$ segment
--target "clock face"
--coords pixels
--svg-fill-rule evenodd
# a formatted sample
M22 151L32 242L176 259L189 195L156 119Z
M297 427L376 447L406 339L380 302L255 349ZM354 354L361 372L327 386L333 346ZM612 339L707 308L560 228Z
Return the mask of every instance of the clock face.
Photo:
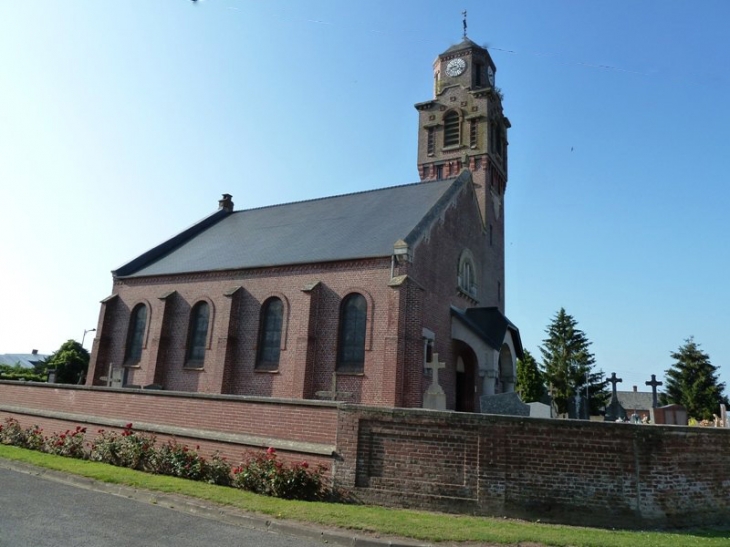
M463 73L466 68L466 62L461 58L456 58L448 62L446 69L446 74L453 77L458 76Z
M495 77L494 72L491 66L488 66L487 73L489 84L494 87Z

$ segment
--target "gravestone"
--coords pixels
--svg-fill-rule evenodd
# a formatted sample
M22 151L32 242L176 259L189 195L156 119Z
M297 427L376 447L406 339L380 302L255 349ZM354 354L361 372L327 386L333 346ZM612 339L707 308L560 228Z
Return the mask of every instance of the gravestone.
M614 422L618 420L624 420L626 417L626 412L620 404L618 400L617 393L616 384L624 381L620 378L617 378L614 371L608 380L612 385L612 391L611 400L606 410L604 420Z
M337 401L339 397L351 397L353 393L349 392L343 392L337 390L337 373L333 371L332 376L331 386L330 390L316 391L315 395L321 399L335 401Z
M530 405L524 403L516 392L509 392L500 394L488 396L482 396L480 399L480 411L484 414L491 414L517 416L531 416Z
M445 363L438 361L438 353L433 353L432 356L431 361L426 363L425 368L431 370L432 382L425 393L423 399L423 408L437 410L446 410L446 400L445 393L440 385L438 381L438 370L445 368Z
M549 418L553 417L551 410L551 406L547 404L540 402L531 402L526 404L530 407L530 417Z
M110 362L107 375L100 377L100 380L104 381L107 387L116 387L120 388L123 387L123 383L124 371L122 367L116 367Z
M652 373L651 377L651 381L646 381L645 384L652 387L652 408L657 408L658 406L657 387L663 385L663 383L656 380L656 375Z
M721 426L726 428L730 428L730 423L728 423L728 416L726 406L725 404L721 404L720 407L720 412Z

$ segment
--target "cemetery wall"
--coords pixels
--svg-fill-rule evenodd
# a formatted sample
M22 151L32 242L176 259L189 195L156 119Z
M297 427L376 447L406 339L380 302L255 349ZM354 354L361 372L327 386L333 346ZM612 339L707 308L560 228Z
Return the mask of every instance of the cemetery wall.
M382 409L346 406L341 409L338 434L338 457L335 476L336 484L349 489L364 502L467 513L514 517L575 524L615 527L667 527L711 524L726 525L730 520L730 430L499 416L418 410Z
M337 403L192 393L137 390L35 383L0 382L0 423L8 416L16 417L24 426L37 424L49 433L62 431L79 425L86 426L91 437L100 429L120 429L131 422L135 430L152 433L162 440L173 437L189 445L200 445L202 454L221 453L232 461L240 461L243 453L254 449L274 447L284 456L329 465L336 443Z
M136 429L201 447L203 455L218 450L235 461L246 450L274 446L284 456L329 465L334 483L362 502L472 514L497 515L575 524L617 527L667 527L730 523L730 429L587 422L347 405L328 402L42 384L0 381L0 422L10 415L18 418L24 426L38 424L50 433L85 424L91 435L99 429L119 429L131 421Z

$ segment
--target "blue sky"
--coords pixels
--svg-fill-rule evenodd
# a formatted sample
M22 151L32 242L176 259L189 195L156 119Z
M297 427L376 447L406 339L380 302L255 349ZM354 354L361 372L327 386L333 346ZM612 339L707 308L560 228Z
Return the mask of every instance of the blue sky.
M619 390L642 384L654 373L661 378L683 340L693 335L730 382L730 348L725 320L730 307L728 233L728 136L730 125L730 4L724 0L608 0L374 1L370 2L205 0L25 2L0 0L0 254L4 275L0 288L0 352L52 352L68 338L81 339L84 330L96 327L100 301L112 292L111 270L214 211L221 193L230 192L238 209L416 182L416 103L432 97L431 65L436 55L461 39L461 10L468 10L468 37L490 48L510 121L510 172L506 198L507 314L519 327L525 347L537 355L548 323L561 306L574 317L592 342L598 368L624 378Z

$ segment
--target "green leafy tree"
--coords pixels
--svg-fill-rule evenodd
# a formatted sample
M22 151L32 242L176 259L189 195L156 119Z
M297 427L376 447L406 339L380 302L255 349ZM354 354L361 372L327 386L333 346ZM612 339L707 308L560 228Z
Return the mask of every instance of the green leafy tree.
M661 404L678 404L687 409L689 416L699 420L708 420L713 418L713 414L719 414L719 404L728 404L728 400L724 393L725 386L724 382L719 382L717 372L719 368L711 364L709 355L700 349L700 345L695 342L693 337L689 337L677 351L670 353L675 362L666 372L664 383L665 390L661 397Z
M577 393L590 399L590 414L597 414L604 409L609 397L606 380L603 372L595 369L595 358L589 350L591 343L583 332L577 328L577 321L561 307L546 330L547 337L539 349L542 355L542 370L544 378L558 412L562 414L567 412Z
M536 361L529 351L524 350L523 358L517 360L517 373L516 390L524 402L531 402L540 401L546 393L545 383Z
M90 358L89 352L81 346L79 342L72 340L68 340L54 353L50 356L46 362L48 368L55 368L56 372L56 383L78 384L82 382L85 378Z

